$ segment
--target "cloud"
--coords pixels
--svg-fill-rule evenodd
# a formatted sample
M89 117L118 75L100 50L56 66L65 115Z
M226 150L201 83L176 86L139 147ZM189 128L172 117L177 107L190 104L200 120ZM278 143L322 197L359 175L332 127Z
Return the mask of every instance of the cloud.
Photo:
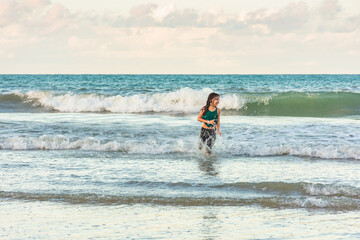
M280 9L260 9L243 13L241 15L237 14L230 15L216 9L210 9L204 12L189 8L181 9L176 8L173 4L162 6L155 4L145 4L134 7L130 10L130 15L127 19L122 18L113 25L117 27L136 27L140 28L153 27L164 27L168 28L185 27L210 28L216 28L221 30L230 34L236 33L247 34L267 34L279 32L294 32L303 31L309 22L312 13L305 2L293 2Z
M127 24L124 26L132 27L130 26L146 27L153 26L155 22L155 20L152 15L153 11L159 7L155 4L143 4L145 5L140 5L132 8L130 11L130 17L124 22L122 22Z
M165 6L159 6L155 4L149 4L145 4L134 7L130 10L130 16L125 22L121 22L125 25L117 25L120 27L126 26L131 27L181 27L186 26L190 27L199 26L197 21L198 17L198 12L193 9L176 9L174 5L172 4Z
M163 7L153 4L147 4L138 6L132 9L130 12L131 17L127 21L128 26L137 27L148 27L152 26L163 27L207 27L221 28L227 31L242 31L247 29L249 33L255 32L268 33L271 31L276 32L293 32L303 28L309 20L310 11L306 3L302 2L292 3L279 10L261 9L245 13L245 16L241 19L238 15L228 16L224 13L213 11L200 12L194 9L177 9L172 5Z
M282 8L277 9L265 8L230 15L218 9L210 9L206 11L201 11L189 8L181 9L177 8L174 4L162 5L162 6L152 3L135 6L130 10L128 16L120 15L116 13L84 12L71 13L69 9L59 3L46 0L21 0L17 1L9 0L0 0L0 29L16 25L20 26L24 32L31 34L43 35L55 33L63 29L67 29L71 27L75 28L80 25L90 28L93 26L105 26L119 28L149 28L153 27L174 28L182 27L197 28L215 28L230 34L244 34L257 35L310 31L316 29L321 32L326 31L330 31L339 32L343 31L347 32L356 30L357 18L356 16L346 19L337 18L337 14L341 12L341 7L338 1L334 0L325 0L315 10L310 8L304 1L292 2ZM324 18L331 19L325 22L319 21L316 16L320 13Z
M270 15L265 21L273 30L278 31L289 31L293 32L298 30L305 26L309 19L309 14L310 16L309 10L307 4L303 2L297 3L291 3L284 8Z
M14 20L15 15L12 10L14 9L15 1L7 0L8 1L4 1L0 2L0 27L3 27L10 23Z
M318 10L323 19L317 26L317 31L321 33L327 32L342 33L350 33L355 31L360 28L360 15L347 17L341 16L342 8L338 0L324 0L319 7Z
M213 8L203 13L198 16L198 23L199 21L201 25L205 27L218 27L227 22L229 18L221 9L217 8Z
M255 25L267 26L269 31L278 32L294 32L298 31L304 27L308 23L310 14L309 9L306 3L302 2L296 3L290 3L285 7L281 9L277 10L264 9L260 9L246 14L245 19L246 23L252 27Z
M131 18L138 18L146 16L151 16L152 12L158 7L156 4L150 4L150 3L148 4L140 5L132 8L130 11L130 14Z
M156 22L160 22L167 16L174 11L175 11L175 5L173 4L172 4L165 6L161 7L157 7L157 8L153 10L152 15Z
M257 72L258 63L264 65L262 71L273 72L280 68L280 63L286 66L291 66L296 70L295 58L303 60L303 66L315 68L314 62L321 62L321 56L333 56L340 54L358 56L360 33L360 15L350 16L344 14L338 1L330 0L324 1L314 7L302 1L293 1L280 8L264 8L230 14L225 12L220 8L210 8L206 10L191 8L179 8L172 4L162 5L151 3L134 6L126 15L115 12L81 11L73 12L65 6L55 1L41 0L0 0L0 59L11 59L15 61L20 58L29 59L29 55L45 59L44 64L55 59L61 59L64 65L68 64L75 69L81 61L85 67L89 64L94 72L101 66L107 69L116 64L122 69L128 68L135 73L137 68L150 69L157 66L156 72L168 72L180 66L205 73L210 67L215 74L220 68L227 72Z
M360 29L360 15L356 16L354 16L343 20L341 21L334 20L330 21L330 20L318 25L317 31L321 33L325 32L344 33L349 33L354 32L359 29Z
M192 9L186 9L182 10L174 11L169 14L161 21L161 25L163 26L170 27L174 27L193 26L198 26L198 20L197 22L198 17L198 13L196 10Z
M6 0L0 0L0 29L9 28L20 28L24 33L41 35L44 34L50 34L63 28L73 20L69 10L59 3L53 3L48 0L24 0L20 1Z
M324 17L327 18L331 18L333 17L342 10L342 9L338 1L336 0L324 0L320 6L319 9L320 14Z

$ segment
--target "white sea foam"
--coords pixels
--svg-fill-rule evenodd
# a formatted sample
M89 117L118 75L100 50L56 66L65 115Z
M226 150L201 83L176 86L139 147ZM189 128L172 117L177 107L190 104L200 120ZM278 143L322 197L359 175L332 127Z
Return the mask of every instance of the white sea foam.
M306 193L307 193L314 196L332 196L336 195L343 196L359 198L360 196L360 189L352 186L344 185L340 185L330 184L326 185L322 184L307 184L304 186Z
M358 209L360 206L360 204L358 200L350 199L342 197L334 197L330 198L322 197L309 197L304 200L302 199L298 199L294 200L292 204L289 204L297 207L300 206L304 208L325 208L344 209Z
M151 138L147 139L136 139L129 140L125 139L109 141L104 141L93 137L77 138L72 139L61 135L51 136L43 135L39 137L12 137L0 139L0 149L25 150L73 150L77 149L81 150L98 151L116 151L134 153L161 154L178 152L185 153L194 153L198 152L198 141L197 137L190 137L179 139L172 139L168 138L158 139ZM235 144L237 140L227 140L227 144L223 144L225 142L220 140L215 143L214 152L222 154L253 156L280 156L284 155L313 157L327 159L360 159L360 146L354 146L351 148L347 146L319 146L315 145L311 146L304 143L296 145L289 144L275 145L270 146L261 144ZM326 192L326 189L321 190Z
M0 142L0 149L23 150L77 150L75 149L94 151L115 151L135 153L143 153L156 154L176 152L191 152L191 147L185 145L189 145L189 142L186 143L182 140L176 140L159 143L159 142L153 139L142 141L110 141L104 142L93 137L89 137L81 139L73 140L62 135L53 136L43 135L37 138L33 137L13 137L7 138Z
M323 199L319 198L309 197L304 201L299 199L298 201L295 200L294 202L296 203L299 201L300 201L300 204L298 203L301 207L316 207L323 208L328 207L332 205L330 201Z
M239 144L235 142L231 142L228 146L220 146L222 151L226 150L227 151L237 155L262 156L279 156L284 155L299 156L320 158L327 159L360 159L360 146L332 145L325 146L319 145L311 145L307 143L291 144L276 144L278 143L265 144L247 143Z
M44 107L51 110L56 110L62 112L101 112L106 111L116 113L131 113L154 112L174 112L191 113L198 112L205 103L208 95L213 91L209 88L205 88L201 90L196 90L189 88L182 88L176 91L166 93L144 94L138 94L130 96L123 96L119 95L113 96L108 96L96 94L77 94L71 93L60 95L58 95L48 91L30 91L24 94L16 93L20 96L31 102L35 105ZM239 109L243 108L248 100L244 97L240 97L234 94L226 94L221 97L221 101L219 107L223 109Z

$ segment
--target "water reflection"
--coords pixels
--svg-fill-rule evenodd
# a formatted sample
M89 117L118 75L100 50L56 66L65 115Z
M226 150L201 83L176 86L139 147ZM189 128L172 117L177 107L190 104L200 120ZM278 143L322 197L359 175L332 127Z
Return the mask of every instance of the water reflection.
M205 157L206 156L199 158L199 169L205 173L207 175L213 176L217 176L219 173L215 166L213 165L215 164L217 160L216 157L213 156Z

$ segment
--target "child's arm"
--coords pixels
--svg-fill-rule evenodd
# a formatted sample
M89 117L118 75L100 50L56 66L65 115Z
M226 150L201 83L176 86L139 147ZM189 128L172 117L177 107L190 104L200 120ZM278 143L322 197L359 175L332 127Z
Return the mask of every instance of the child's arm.
M217 110L218 115L217 122L217 132L221 137L220 126L220 114L221 112L219 108Z

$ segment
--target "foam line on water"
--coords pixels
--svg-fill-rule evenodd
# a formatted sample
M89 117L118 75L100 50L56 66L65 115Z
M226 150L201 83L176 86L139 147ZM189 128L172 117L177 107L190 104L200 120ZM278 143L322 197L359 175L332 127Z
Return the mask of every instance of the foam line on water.
M316 196L348 197L349 198L360 199L360 188L353 186L342 184L325 184L319 183L297 182L292 183L290 182L245 182L223 183L219 184L199 183L175 182L162 182L140 181L129 181L120 184L124 186L144 186L152 188L178 188L185 189L194 188L199 190L204 189L210 191L213 189L231 191L255 191L260 193L281 194L291 195ZM118 185L121 183L113 183Z
M197 113L181 117L174 116L170 117L165 115L143 115L127 113L129 114L107 114L85 113L59 113L55 114L49 113L39 113L35 114L31 113L0 113L0 121L21 122L33 122L52 123L75 122L87 124L98 124L99 122L108 124L119 123L128 123L134 125L142 125L154 122L172 126L198 125L197 119ZM360 119L346 118L318 118L312 117L296 118L295 121L293 117L279 116L230 116L226 115L221 117L221 123L228 125L236 125L271 126L281 125L288 126L292 126L296 125L300 127L304 126L315 125L323 126L326 125L343 125L358 126L360 122Z
M71 138L61 135L52 136L48 135L43 135L39 137L23 137L17 136L0 139L0 149L17 150L78 150L119 152L136 153L156 154L177 153L200 153L198 148L198 138L192 137L173 139L155 139L151 138L145 139L127 139L107 141L101 140L93 137L77 138ZM323 145L325 144L299 143L273 143L265 145L261 143L239 143L237 139L231 139L226 143L220 140L215 144L214 151L223 154L253 156L281 156L285 155L309 157L313 157L327 159L360 159L360 145L354 145L351 146L342 144L335 145L331 144Z
M284 196L251 198L235 198L203 197L174 197L152 196L121 196L86 193L73 194L41 193L13 192L8 192L0 191L0 199L6 199L32 201L39 201L62 202L73 204L109 205L122 205L145 204L157 205L186 206L259 206L269 208L288 208L292 209L296 208L317 209L340 210L338 211L351 210L360 210L360 201L356 199L350 199L343 197L288 197Z

